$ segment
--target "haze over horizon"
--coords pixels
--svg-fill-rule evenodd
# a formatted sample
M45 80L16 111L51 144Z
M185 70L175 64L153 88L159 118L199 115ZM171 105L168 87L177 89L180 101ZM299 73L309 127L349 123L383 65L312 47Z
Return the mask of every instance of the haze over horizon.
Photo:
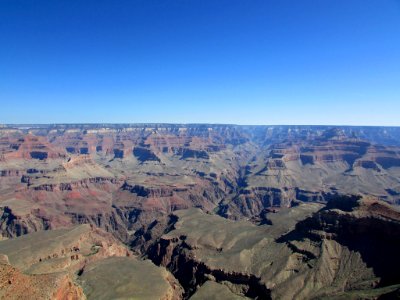
M288 125L355 125L400 126L400 4L399 0L305 1L185 1L138 0L134 1L88 1L84 2L31 0L0 0L0 86L0 124L55 123L196 123Z

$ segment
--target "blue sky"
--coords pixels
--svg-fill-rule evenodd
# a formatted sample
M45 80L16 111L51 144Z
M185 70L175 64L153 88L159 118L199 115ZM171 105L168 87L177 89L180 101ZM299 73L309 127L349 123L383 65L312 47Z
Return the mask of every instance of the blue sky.
M400 125L400 0L182 0L46 0L0 0L0 123L22 123L159 122L182 123L390 125Z

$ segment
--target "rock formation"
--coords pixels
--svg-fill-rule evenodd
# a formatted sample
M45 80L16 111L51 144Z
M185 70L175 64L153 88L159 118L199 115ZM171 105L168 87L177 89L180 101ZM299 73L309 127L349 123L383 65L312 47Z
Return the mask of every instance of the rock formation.
M396 205L400 204L400 129L395 127L293 126L250 126L191 124L60 124L56 125L8 125L0 127L0 237L8 240L0 242L0 252L9 257L4 259L2 278L13 276L39 287L51 281L51 288L40 288L37 295L32 289L32 298L48 297L97 297L99 291L94 283L97 272L102 272L112 264L144 268L131 254L150 258L158 265L167 267L170 271L145 263L160 283L159 290L168 299L209 297L212 293L230 298L278 299L332 297L395 295L399 280L386 262L379 259L374 262L373 256L393 256L398 246ZM35 234L57 234L58 230L69 230L87 242L86 254L76 253L68 257L48 239L37 257L27 254L16 260L5 245L34 244ZM19 292L3 278L1 296ZM130 292L127 282L115 283L115 289ZM32 277L32 270L41 270L55 268L52 272ZM342 195L357 195L364 198L361 205L356 198L349 196L339 204ZM130 254L129 258L106 260L112 256L125 256L125 250ZM58 267L64 270L59 274L55 271ZM102 239L102 248L95 243Z
M112 235L90 225L79 225L71 228L43 231L32 233L13 239L0 241L0 295L2 299L98 299L108 299L117 297L126 298L148 298L152 295L160 299L179 299L182 292L180 286L168 271L154 265L149 261L143 261L134 257L131 251L116 239Z
M397 254L400 248L400 214L398 210L378 200L355 197L339 197L334 199L325 207L314 204L301 204L295 208L281 210L271 214L271 225L256 226L247 221L238 221L234 222L196 210L188 210L176 212L177 220L173 229L164 235L148 250L148 256L157 264L167 267L185 288L186 296L208 293L201 287L211 281L224 286L224 291L232 293L237 297L247 297L259 299L314 299L334 297L373 299L379 296L394 294L400 289L399 265L400 260ZM218 290L218 285L212 287Z

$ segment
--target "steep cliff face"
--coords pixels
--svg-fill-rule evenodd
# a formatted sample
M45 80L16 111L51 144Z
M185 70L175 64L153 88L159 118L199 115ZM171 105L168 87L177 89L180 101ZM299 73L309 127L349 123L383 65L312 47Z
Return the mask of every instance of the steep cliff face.
M261 299L271 299L271 292L261 281L257 276L244 272L226 271L222 269L215 269L196 259L190 251L193 248L185 242L185 236L181 236L178 240L177 238L169 239L161 238L158 243L151 247L148 251L148 256L154 263L168 268L171 272L179 281L185 290L184 299L193 295L197 289L211 279L212 281L229 283L236 289L239 294L247 297Z
M397 270L400 266L400 259L397 254L400 249L400 212L387 204L383 202L368 198L364 199L354 196L352 197L340 197L333 200L323 209L310 218L298 223L295 230L280 238L279 241L284 241L291 245L298 243L303 240L311 240L321 243L326 239L335 241L353 251L359 253L362 259L369 267L373 269L375 275L379 278L374 284L378 287L382 287L400 283L400 276Z
M0 208L0 212L1 216L0 221L0 226L3 236L4 237L11 238L15 237L32 232L50 229L51 223L44 216L36 215L34 211L30 213L24 215L20 215L16 214L7 206Z

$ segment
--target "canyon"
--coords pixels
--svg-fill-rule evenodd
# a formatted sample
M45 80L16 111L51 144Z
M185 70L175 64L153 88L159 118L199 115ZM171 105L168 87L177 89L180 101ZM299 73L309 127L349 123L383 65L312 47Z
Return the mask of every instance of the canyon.
M399 295L400 279L397 273L400 263L396 253L400 250L400 127L306 126L248 126L213 124L78 124L28 125L1 125L0 130L0 252L0 297L18 299L22 292L14 282L28 281L33 299L111 299L115 297L154 299L317 299L328 297L335 299L393 297Z

